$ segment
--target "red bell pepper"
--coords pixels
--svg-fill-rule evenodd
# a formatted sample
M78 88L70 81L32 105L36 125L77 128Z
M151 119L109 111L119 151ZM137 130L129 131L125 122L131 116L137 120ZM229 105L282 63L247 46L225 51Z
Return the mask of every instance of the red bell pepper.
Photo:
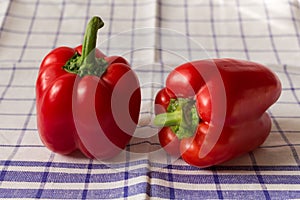
M37 123L38 129L42 142L51 150L60 154L69 154L75 150L78 149L89 158L106 159L115 156L128 144L137 125L141 100L141 95L139 83L136 75L130 67L128 63L124 58L117 56L106 57L100 50L95 49L97 36L97 32L104 24L102 20L98 17L93 17L88 24L84 38L83 45L75 48L63 47L59 47L51 51L43 60L41 64L36 84L36 93Z
M158 126L163 127L158 134L160 143L169 154L176 156L181 156L183 160L192 165L204 168L222 163L245 153L252 151L263 143L269 135L271 127L271 121L269 115L265 112L279 98L281 91L281 84L277 76L266 67L260 64L248 61L243 61L231 59L215 59L213 60L202 60L190 62L182 65L174 69L168 76L166 80L166 87L159 91L155 99L155 108L156 116L153 122Z

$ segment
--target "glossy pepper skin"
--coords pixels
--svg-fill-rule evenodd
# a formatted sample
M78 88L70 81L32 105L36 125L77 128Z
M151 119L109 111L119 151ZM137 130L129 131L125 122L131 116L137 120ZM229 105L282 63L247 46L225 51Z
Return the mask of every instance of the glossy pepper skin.
M270 106L276 102L281 93L281 84L277 76L265 66L254 62L231 59L215 59L211 60L202 60L186 63L174 69L168 76L166 80L166 87L158 92L155 99L155 108L156 116L153 123L163 128L158 133L160 143L169 154L180 157L191 165L203 168L219 164L246 153L255 149L263 143L269 135L271 127L271 120L266 111Z
M37 124L40 137L45 146L56 153L63 154L69 154L78 149L89 158L106 159L110 158L118 154L129 142L136 127L138 120L141 98L140 87L137 77L130 67L128 63L124 58L117 56L106 57L100 50L95 49L96 43L97 30L104 25L102 21L99 17L93 17L88 24L84 39L83 45L75 48L65 47L59 47L51 51L43 60L41 64L36 84L36 94Z

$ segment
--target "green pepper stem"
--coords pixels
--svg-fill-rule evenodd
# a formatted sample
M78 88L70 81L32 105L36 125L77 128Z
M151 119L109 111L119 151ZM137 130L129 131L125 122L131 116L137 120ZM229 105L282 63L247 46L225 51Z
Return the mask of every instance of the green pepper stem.
M90 64L94 63L95 59L95 51L97 39L97 31L104 26L104 23L100 17L96 16L94 16L89 22L86 29L82 46L82 50L81 61Z
M108 65L104 58L96 58L95 49L96 51L97 33L98 29L99 29L104 26L104 23L100 17L96 16L89 21L89 22L86 29L82 46L82 51L81 55L77 52L63 67L67 72L77 74L81 77L85 76L86 75L94 75L100 77L102 73L103 74L106 69Z
M170 112L164 113L157 115L156 116L154 119L154 124L157 126L162 127L166 127L171 126L180 125L180 124L182 120L182 112L180 111L176 111L174 112Z
M180 139L187 138L192 136L196 130L201 119L199 118L196 107L195 106L195 101L191 99L179 98L177 99L170 99L170 102L167 108L167 112L165 113L159 114L155 116L154 121L154 125L158 126L159 127L171 127L172 131L175 133L179 140Z

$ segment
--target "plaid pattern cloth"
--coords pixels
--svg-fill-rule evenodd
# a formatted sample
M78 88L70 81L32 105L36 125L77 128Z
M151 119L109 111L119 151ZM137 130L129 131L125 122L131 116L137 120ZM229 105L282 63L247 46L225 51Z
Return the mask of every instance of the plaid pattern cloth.
M97 1L65 0L0 0L0 198L95 199L275 199L300 199L300 64L300 6L298 0L253 0L249 1L235 0L222 1L214 0L181 0L177 1L165 0L128 0L124 1L112 0ZM149 154L147 152L158 152L160 147L151 124L153 116L153 99L157 91L163 86L166 75L175 66L185 61L209 57L230 57L255 61L267 65L280 77L283 88L279 101L268 110L273 122L271 134L263 145L256 150L224 164L207 169L201 169L189 166L181 160L174 161L163 153ZM64 156L53 153L43 146L39 138L36 126L35 93L35 82L41 59L53 48L64 45L74 47L81 43L87 22L93 15L100 15L106 24L99 32L98 46L108 55L122 55L127 58L138 74L142 87L142 106L139 125L134 138L127 147L123 162L107 163L87 159L77 152L69 156Z

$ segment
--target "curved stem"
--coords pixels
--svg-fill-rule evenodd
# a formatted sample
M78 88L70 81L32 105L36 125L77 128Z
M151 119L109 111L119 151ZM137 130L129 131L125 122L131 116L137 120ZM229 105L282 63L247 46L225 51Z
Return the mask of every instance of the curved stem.
M182 120L182 112L180 111L174 111L176 112L171 112L163 113L155 116L154 123L156 126L165 127L171 126L180 125L180 124Z
M159 114L155 116L154 120L154 124L157 126L162 127L171 127L173 132L175 133L179 140L180 139L187 138L192 136L196 130L197 127L201 119L199 118L196 107L195 106L195 101L191 99L186 98L180 98L176 99L171 99L167 109L166 113Z
M96 16L94 16L89 22L86 29L82 46L82 50L81 61L88 63L86 64L94 63L95 57L95 52L97 37L97 30L104 26L104 23L100 17Z
M104 23L100 17L96 16L94 16L89 22L86 29L82 46L82 51L81 55L77 52L63 67L67 72L77 74L81 77L85 76L86 75L94 75L100 77L102 73L103 74L106 69L108 65L104 58L96 58L95 51L96 51L97 33L98 29L99 29L104 26Z

